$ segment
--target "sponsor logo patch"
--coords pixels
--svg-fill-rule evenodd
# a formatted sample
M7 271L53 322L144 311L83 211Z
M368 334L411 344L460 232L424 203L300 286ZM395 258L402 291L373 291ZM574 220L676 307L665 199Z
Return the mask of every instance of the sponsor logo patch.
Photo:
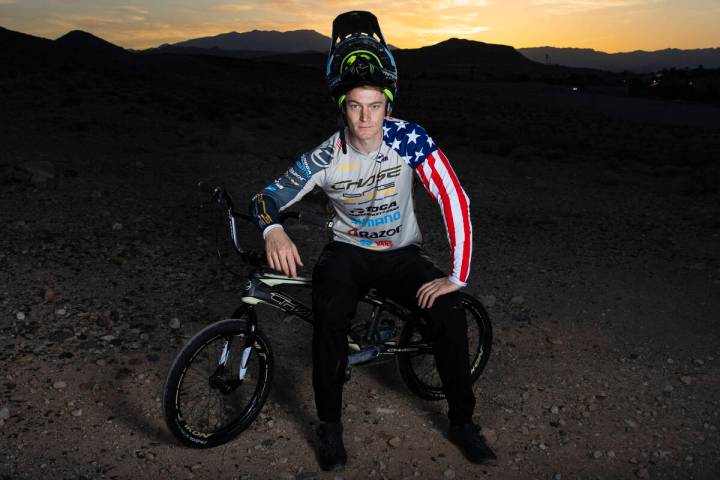
M376 240L378 241L364 240L364 239L359 242L361 246L369 248L383 248L392 247L393 243L391 240Z
M346 232L349 235L367 239L372 239L388 237L393 236L400 233L402 225L400 225L394 228L386 230L375 231L369 232L360 230L356 227L352 228Z
M388 178L393 178L399 176L401 171L401 166L399 165L381 171L365 179L351 180L342 180L331 185L331 189L340 191L353 189L357 189L370 186L380 182L382 180Z
M376 218L364 218L360 219L352 218L351 220L352 224L361 227L372 227L389 224L400 220L401 216L401 211L395 211L394 213L381 216L379 216Z
M384 215L388 213L396 210L399 208L396 201L393 202L376 205L365 207L360 207L354 208L349 210L348 214L351 216L373 216Z
M352 203L359 204L396 195L398 193L394 183L390 183L384 185L378 186L359 194L344 193L343 196L342 201L346 203Z

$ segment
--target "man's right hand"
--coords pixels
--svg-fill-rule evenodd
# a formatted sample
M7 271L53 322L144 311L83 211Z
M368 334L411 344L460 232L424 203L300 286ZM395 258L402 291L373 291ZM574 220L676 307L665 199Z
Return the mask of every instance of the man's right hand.
M297 266L305 266L302 262L298 251L295 245L285 232L283 228L274 228L268 231L265 240L265 247L268 264L274 270L281 271L285 274L293 278L297 276Z

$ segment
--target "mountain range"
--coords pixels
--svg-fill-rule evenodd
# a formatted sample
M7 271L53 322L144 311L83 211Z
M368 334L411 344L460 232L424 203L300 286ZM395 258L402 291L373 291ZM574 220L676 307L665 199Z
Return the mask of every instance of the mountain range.
M254 31L239 33L234 31L213 36L192 39L172 44L173 47L215 48L223 50L256 51L282 53L293 53L309 51L321 52L327 51L330 44L330 38L312 30L299 30L283 32L252 30Z
M638 51L615 53L608 53L591 49L544 47L522 48L516 49L526 57L537 62L618 72L627 70L637 73L647 73L672 68L681 69L685 68L694 69L701 65L705 68L720 68L720 48L692 49L688 50L674 49L666 49L655 51Z
M706 68L720 68L720 48L695 49L691 50L668 49L651 52L639 51L612 54L591 49L543 47L518 49L508 46L453 38L431 46L411 49L394 49L395 55L407 71L423 72L436 71L467 72L470 65L472 72L497 70L501 74L513 74L542 71L551 66L620 72L626 70L638 73L650 72L668 68L695 68L701 65ZM312 66L322 65L331 39L313 30L298 30L285 32L253 30L249 32L233 32L193 39L139 51L145 53L205 54L241 58L259 58L263 60ZM128 52L124 49L84 31L72 31L54 41L5 29L0 26L0 47L12 49L26 49L28 54L46 55L48 45L53 44L54 54L72 55L80 48L84 53L113 58Z
M637 73L644 73L669 68L695 68L702 64L705 68L720 68L720 48L690 49L667 49L655 51L638 51L615 53L608 53L591 49L569 48L548 47L522 48L514 50L528 59L538 63L619 72L627 70ZM233 52L232 56L249 57L263 56L274 53L327 52L330 38L312 30L299 30L286 32L254 30L242 33L234 32L184 41L163 47L217 49L227 52ZM428 46L415 49L396 49L402 51L426 54ZM466 41L465 48L471 48L472 44L492 45L481 42ZM460 46L461 39L454 46ZM460 59L467 63L466 59ZM513 47L497 46L507 48Z

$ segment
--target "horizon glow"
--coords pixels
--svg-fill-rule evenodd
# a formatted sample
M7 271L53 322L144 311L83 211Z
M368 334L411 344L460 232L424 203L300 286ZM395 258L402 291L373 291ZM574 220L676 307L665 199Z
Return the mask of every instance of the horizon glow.
M333 18L341 12L356 9L370 10L377 16L387 41L400 48L414 48L433 44L455 37L511 46L517 48L545 46L587 48L609 52L679 48L684 49L720 47L720 35L716 20L720 17L720 3L715 0L536 0L373 0L317 1L299 0L232 1L226 0L140 0L135 2L107 0L0 0L0 26L32 35L55 39L74 29L86 31L122 47L140 49L233 31L312 29L329 37Z

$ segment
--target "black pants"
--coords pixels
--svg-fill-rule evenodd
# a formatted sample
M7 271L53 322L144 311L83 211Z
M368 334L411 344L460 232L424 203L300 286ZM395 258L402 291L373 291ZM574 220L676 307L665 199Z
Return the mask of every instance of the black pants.
M347 334L359 300L372 288L377 288L379 292L406 307L418 311L416 293L422 284L445 275L424 255L419 247L411 246L392 251L377 252L338 242L332 242L326 246L313 271L313 307L315 322L313 341L313 384L318 417L323 422L340 422L342 406L342 392L347 362ZM456 425L471 421L475 400L470 379L467 338L467 325L457 292L438 297L430 309L422 309L422 314L428 323L433 341L436 364L448 402L450 423Z

